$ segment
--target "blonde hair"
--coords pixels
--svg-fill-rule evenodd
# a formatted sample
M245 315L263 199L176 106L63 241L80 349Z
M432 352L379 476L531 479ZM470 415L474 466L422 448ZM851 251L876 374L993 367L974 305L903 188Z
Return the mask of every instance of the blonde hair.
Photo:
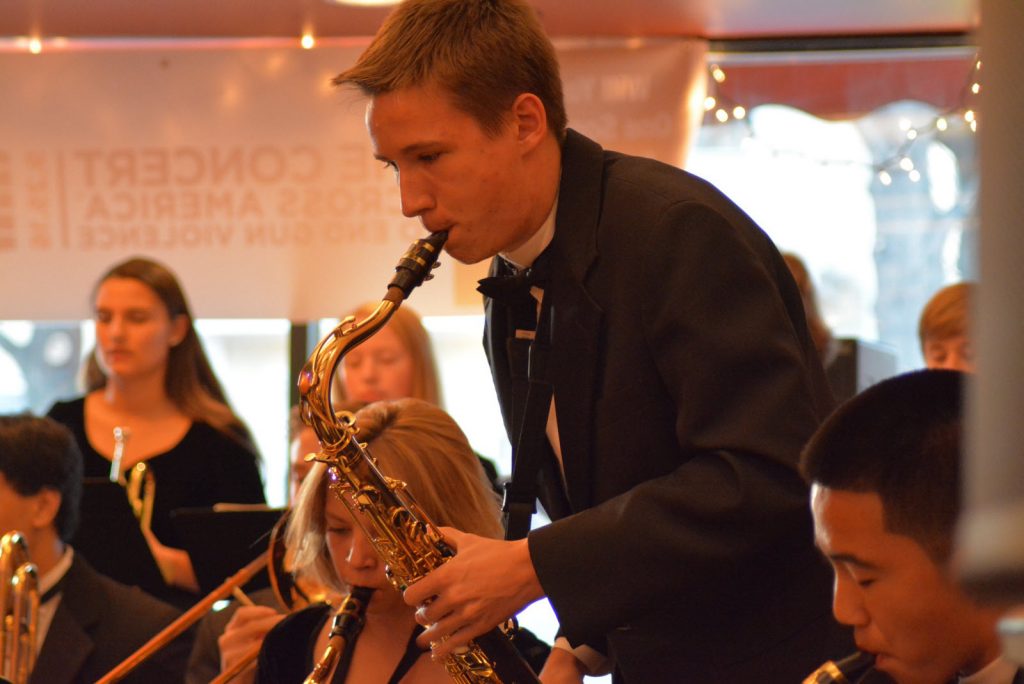
M364 441L385 475L405 482L410 493L427 516L438 526L448 526L485 537L498 538L502 535L498 499L478 459L458 425L440 408L419 399L373 402L355 414L360 439ZM294 554L295 571L324 586L339 592L347 591L336 574L326 543L325 510L327 496L335 496L328 489L327 466L318 462L306 478L299 492L286 533L286 545Z
M962 282L941 288L927 301L920 318L918 328L919 342L923 351L927 340L944 340L949 338L967 334L971 302L974 296L975 284L971 282Z
M404 349L411 355L413 371L411 397L420 399L439 406L443 403L437 368L432 349L431 341L419 315L411 308L404 306L395 311L385 326L395 333ZM367 302L348 313L359 321L370 315L377 307L380 302ZM344 402L347 398L343 383L337 373L332 390L335 403Z

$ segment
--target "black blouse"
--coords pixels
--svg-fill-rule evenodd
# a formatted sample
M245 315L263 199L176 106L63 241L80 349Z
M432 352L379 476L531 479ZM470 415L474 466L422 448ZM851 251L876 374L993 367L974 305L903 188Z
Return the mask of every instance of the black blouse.
M171 523L171 512L179 508L196 507L209 507L217 503L266 503L256 454L240 442L206 423L194 422L180 442L167 451L145 460L156 482L151 529L161 543L174 548L182 548L183 544ZM71 430L83 454L85 477L108 477L111 462L93 448L85 433L84 397L66 402L58 402L48 411L48 416L63 424ZM129 441L126 450L132 449Z

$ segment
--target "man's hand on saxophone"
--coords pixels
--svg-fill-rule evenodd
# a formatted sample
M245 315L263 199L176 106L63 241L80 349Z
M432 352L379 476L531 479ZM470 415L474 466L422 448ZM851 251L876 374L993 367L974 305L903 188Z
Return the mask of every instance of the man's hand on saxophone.
M435 659L440 659L516 614L531 603L543 597L544 593L532 565L526 539L508 542L461 532L451 527L441 527L445 539L457 553L454 557L405 590L404 599L408 605L417 606L416 621L428 628L418 638L419 645L432 648Z

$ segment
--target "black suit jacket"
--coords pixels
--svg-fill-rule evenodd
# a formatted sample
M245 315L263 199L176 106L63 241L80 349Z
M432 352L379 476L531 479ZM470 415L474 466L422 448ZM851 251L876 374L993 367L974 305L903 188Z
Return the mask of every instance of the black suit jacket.
M807 488L794 468L801 448L832 404L806 325L799 294L775 247L752 220L707 182L658 162L603 151L597 144L570 130L563 151L555 235L549 251L553 273L544 294L551 307L551 371L568 496L563 495L549 452L540 476L541 499L555 522L529 534L529 548L538 576L570 642L600 645L614 657L621 677L630 682L798 681L823 661L852 651L852 640L830 618L830 572L813 547ZM509 311L488 298L484 341L507 429L515 444L527 383L509 364Z
M63 581L61 600L50 626L30 679L30 684L92 684L121 662L177 617L178 611L134 587L126 587L98 573L77 553ZM186 635L168 645L122 681L127 682L159 684L180 684L183 680L189 645Z

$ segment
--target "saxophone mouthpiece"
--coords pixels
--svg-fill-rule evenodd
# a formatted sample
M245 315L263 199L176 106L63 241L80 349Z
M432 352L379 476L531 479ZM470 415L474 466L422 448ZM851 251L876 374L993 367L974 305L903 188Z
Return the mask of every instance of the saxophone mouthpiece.
M401 258L395 268L396 273L388 285L388 291L384 299L397 303L408 297L413 289L432 277L431 272L437 265L437 260L448 236L447 232L440 231L431 234L426 238L415 241Z

